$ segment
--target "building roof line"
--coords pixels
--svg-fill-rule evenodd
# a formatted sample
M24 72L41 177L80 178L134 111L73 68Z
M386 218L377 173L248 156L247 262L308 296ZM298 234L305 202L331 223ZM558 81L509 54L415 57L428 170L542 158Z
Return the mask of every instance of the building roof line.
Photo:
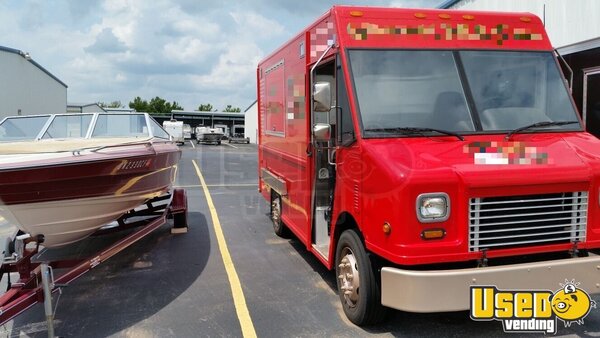
M590 39L573 43L556 48L558 52L563 55L566 55L579 52L597 48L600 48L600 37Z
M257 104L257 99L253 101L243 112L246 113L256 102Z
M171 114L180 114L197 115L208 116L212 115L219 116L227 116L240 117L244 117L244 112L221 112L199 111L195 111L177 110L173 110L172 109Z
M101 108L97 103L67 103L67 107L87 107L96 105L97 106Z
M66 84L54 75L51 73L38 63L29 57L26 57L26 53L20 50L7 47L4 46L0 46L0 51L2 51L16 54L23 57L32 64L38 68L52 78L58 82L66 88L68 88L67 84Z

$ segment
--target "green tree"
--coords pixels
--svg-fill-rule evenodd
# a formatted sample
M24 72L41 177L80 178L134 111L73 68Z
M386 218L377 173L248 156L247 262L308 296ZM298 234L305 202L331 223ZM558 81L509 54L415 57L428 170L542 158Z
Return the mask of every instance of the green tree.
M171 113L170 110L167 110L167 104L166 100L156 96L156 97L151 99L149 103L149 112L161 115L167 115Z
M170 105L170 110L184 110L184 108L179 105L176 101L173 101Z
M129 107L139 112L150 112L148 103L146 100L142 100L139 96L133 99L133 101L129 102Z
M121 101L113 101L109 103L99 102L97 103L100 107L105 108L124 108L124 105L121 104Z
M230 105L227 105L225 109L224 108L224 112L241 112L241 109L237 107L235 107L235 108Z
M175 100L171 103L166 101L166 100L157 96L149 101L143 100L138 96L133 101L129 103L129 107L134 109L137 111L141 111L161 115L170 115L172 110L184 110Z
M198 111L209 111L207 112L213 111L214 107L209 103L205 104L200 104L199 108L198 106Z

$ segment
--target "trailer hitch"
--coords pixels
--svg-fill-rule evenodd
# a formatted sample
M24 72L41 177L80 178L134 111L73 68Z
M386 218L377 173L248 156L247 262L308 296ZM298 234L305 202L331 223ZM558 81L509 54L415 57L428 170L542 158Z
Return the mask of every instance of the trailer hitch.
M571 249L569 251L570 256L573 258L579 257L579 254L580 252L578 248L579 240L575 240L572 244L573 244Z

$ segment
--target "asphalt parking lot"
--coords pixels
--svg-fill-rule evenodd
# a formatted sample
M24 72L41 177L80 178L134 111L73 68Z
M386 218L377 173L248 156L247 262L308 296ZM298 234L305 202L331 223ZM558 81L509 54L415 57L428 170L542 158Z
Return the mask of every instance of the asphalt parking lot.
M189 233L172 235L168 223L64 288L56 309L55 330L58 335L66 337L235 337L255 334L259 337L337 337L387 336L402 337L482 336L493 337L504 336L501 322L473 322L467 312L428 314L416 314L393 311L388 321L376 327L358 328L345 319L335 288L335 275L324 268L297 239L282 239L274 235L267 213L268 205L257 191L257 161L255 145L192 145L188 143L182 147L183 156L179 166L176 185L187 189L189 208ZM46 337L46 328L43 307L38 304L1 328L0 336ZM595 309L585 320L585 325L574 324L567 329L559 321L558 336L600 337L600 309ZM210 198L206 194L201 180L205 182ZM528 338L542 335L527 333Z

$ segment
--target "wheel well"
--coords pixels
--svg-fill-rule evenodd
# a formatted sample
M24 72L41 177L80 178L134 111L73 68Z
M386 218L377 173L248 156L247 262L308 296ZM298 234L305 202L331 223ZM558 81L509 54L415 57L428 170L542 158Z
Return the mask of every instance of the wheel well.
M355 230L370 258L374 267L378 270L383 266L390 263L382 257L372 254L366 247L365 240L363 235L358 224L354 218L350 213L346 212L342 212L339 216L335 228L334 235L335 241L334 245L336 245L342 233L346 230ZM377 279L381 276L377 275Z
M347 212L342 212L338 217L335 227L334 237L336 244L342 233L346 230L352 229L355 230L358 235L363 243L364 245L364 239L361 232L357 222L351 214Z
M279 193L278 192L271 188L270 190L271 202L276 198L280 198L281 200L281 197Z

